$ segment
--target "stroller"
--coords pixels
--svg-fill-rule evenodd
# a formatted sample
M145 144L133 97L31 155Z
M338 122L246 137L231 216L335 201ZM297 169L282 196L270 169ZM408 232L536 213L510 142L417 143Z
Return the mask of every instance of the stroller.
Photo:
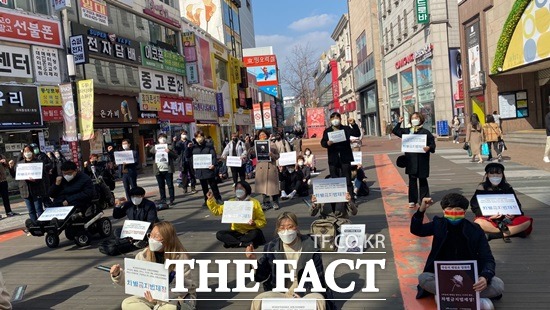
M28 219L25 224L28 232L34 236L45 236L45 243L50 248L56 248L59 244L60 240L59 235L64 231L67 239L74 241L76 245L81 247L89 245L93 234L99 234L102 238L109 237L112 233L112 224L109 218L103 216L103 210L110 207L114 207L114 197L101 177L93 179L96 191L96 195L89 206L82 208L73 207L67 215L61 220L55 217L49 220L33 222L32 220Z

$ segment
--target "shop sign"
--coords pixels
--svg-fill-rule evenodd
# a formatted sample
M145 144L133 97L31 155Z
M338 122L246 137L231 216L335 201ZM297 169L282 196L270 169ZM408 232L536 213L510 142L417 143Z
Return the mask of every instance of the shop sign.
M123 123L136 123L139 115L138 110L138 104L135 97L120 96L112 95L94 94L94 102L93 117L94 123L108 123L112 124Z
M157 124L158 122L158 117L156 112L141 112L138 119L138 123L141 124L145 125L146 124Z
M5 8L9 8L13 9L14 7L14 0L0 0L0 7Z
M83 45L84 53L97 56L118 62L128 63L134 65L141 65L141 55L139 43L117 35L112 33L108 33L78 24L72 23L73 34L74 36L70 38L71 46L71 51L79 51L81 46ZM88 59L82 60L79 56L78 63L75 56L75 64L87 63ZM83 35L83 41L76 39L77 35Z
M108 15L107 4L102 0L80 0L81 14L82 18L85 19L108 26L109 24L108 19Z
M62 107L48 106L43 106L42 109L42 117L44 122L53 122L62 121L64 120Z
M198 84L200 83L198 71L198 65L197 61L192 63L187 63L186 68L186 72L187 84L189 85L194 84Z
M87 50L85 47L85 40L84 35L75 35L77 36L73 36L69 37L69 41L71 53L73 56L75 65L76 64L83 64L88 62L88 55Z
M35 78L36 82L56 83L57 84L61 82L60 66L59 61L58 50L52 48L36 46L33 46L33 58L34 64Z
M11 128L15 128L38 127L43 125L39 103L38 99L37 88L33 86L11 85L0 85L0 127Z
M182 76L147 69L139 67L140 87L142 91L150 92L154 92L165 93L183 97L184 93L183 88L183 80Z
M415 4L416 22L419 24L425 24L429 23L429 15L428 4L428 0L415 0Z
M224 117L224 108L223 93L216 93L216 101L218 117Z
M49 106L52 107L60 107L62 106L61 97L59 91L59 87L55 86L40 86L42 87L38 87L38 93L40 105L43 107Z
M141 111L160 111L161 109L161 102L160 95L158 94L143 93L139 93L139 106Z
M30 52L28 48L22 48L3 45L0 45L0 50L3 50L0 53L0 76L14 77L27 78L32 78L31 66L30 61Z
M142 59L142 63L143 65L151 68L174 73L180 75L185 75L185 64L184 57L179 54L150 44L140 43L141 47Z
M404 57L396 62L395 67L397 69L399 69L413 62L414 60L414 54L412 53Z
M431 44L426 44L423 48L417 51L415 51L414 56L416 62L420 62L432 56L433 52L433 44L429 43Z
M143 9L143 13L156 18L160 20L178 28L181 28L181 23L176 19L170 16L167 8L164 3L160 2L157 3L153 0L145 0L146 7Z
M186 109L191 109L191 100L182 98L175 98L161 97L162 109L158 113L158 118L164 120L168 120L173 123L192 122L192 117L188 116Z
M227 50L225 46L220 44L216 42L212 42L213 50L216 56L217 56L225 60L227 60L228 56Z
M22 150L23 148L23 144L21 143L5 143L4 145L6 153L7 152L18 152Z
M58 11L62 10L66 8L71 8L71 0L53 0L54 8L57 12Z
M140 114L140 118L147 119L157 119L157 113L153 112L141 112Z
M28 44L62 48L63 46L61 38L61 25L59 21L51 20L20 13L0 8L0 33L2 33L2 40Z

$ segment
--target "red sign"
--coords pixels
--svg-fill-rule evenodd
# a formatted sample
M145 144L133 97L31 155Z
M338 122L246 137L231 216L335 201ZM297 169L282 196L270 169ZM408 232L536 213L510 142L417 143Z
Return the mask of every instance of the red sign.
M275 65L277 64L276 55L261 55L259 56L249 56L243 57L243 63L244 63L246 67L265 66L271 65Z
M59 48L63 47L61 36L61 25L59 21L50 20L28 15L21 14L16 12L0 9L0 36L3 40L23 43L36 45L40 45Z
M74 163L78 163L79 159L79 157L78 142L76 141L72 141L74 142L70 142L70 150L72 157L72 159Z
M397 61L395 65L395 68L398 69L408 64L413 62L414 60L414 54L412 53Z
M165 8L163 3L156 4L154 0L147 0L146 5L147 7L143 9L144 13L165 22L178 28L181 28L181 23L176 19L172 17L170 17L167 8Z
M335 110L339 110L340 106L339 98L340 94L338 75L338 65L336 61L331 59L330 63L331 69L332 85L333 101Z
M42 117L43 121L48 122L57 122L57 121L61 122L64 120L63 117L63 111L62 107L42 107Z
M306 112L307 116L307 127L325 127L325 109L323 108L307 108Z
M189 116L186 112L186 107L189 108L189 104L192 104L192 100L188 98L173 98L165 97L161 96L161 109L158 113L158 118L162 120L168 120L172 123L189 123L194 122L193 115Z
M457 81L457 86L458 94L457 94L458 96L455 95L455 100L464 100L464 86L462 78L461 80Z

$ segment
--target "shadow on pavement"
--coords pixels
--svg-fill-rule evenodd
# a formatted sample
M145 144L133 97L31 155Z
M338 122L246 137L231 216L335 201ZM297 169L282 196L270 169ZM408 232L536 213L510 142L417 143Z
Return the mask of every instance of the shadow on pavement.
M13 307L14 310L21 309L51 309L57 305L65 301L66 296L73 296L77 294L86 290L90 285L82 285L72 288L55 292L47 295L43 295L38 297L15 304Z

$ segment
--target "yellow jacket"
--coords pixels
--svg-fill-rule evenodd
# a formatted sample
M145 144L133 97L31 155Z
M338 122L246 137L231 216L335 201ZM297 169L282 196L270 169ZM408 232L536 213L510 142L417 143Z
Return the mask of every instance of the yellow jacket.
M242 234L254 229L260 229L264 227L267 223L264 213L258 200L253 198L248 199L253 202L253 213L252 218L256 225L252 226L247 224L232 223L230 229L238 232ZM217 216L221 216L223 213L223 204L219 205L213 197L207 201L207 205L213 215ZM237 201L233 197L230 201Z
M499 138L502 138L502 133L499 127L496 123L487 123L483 126L484 140L484 141L489 142L495 142L499 141Z

